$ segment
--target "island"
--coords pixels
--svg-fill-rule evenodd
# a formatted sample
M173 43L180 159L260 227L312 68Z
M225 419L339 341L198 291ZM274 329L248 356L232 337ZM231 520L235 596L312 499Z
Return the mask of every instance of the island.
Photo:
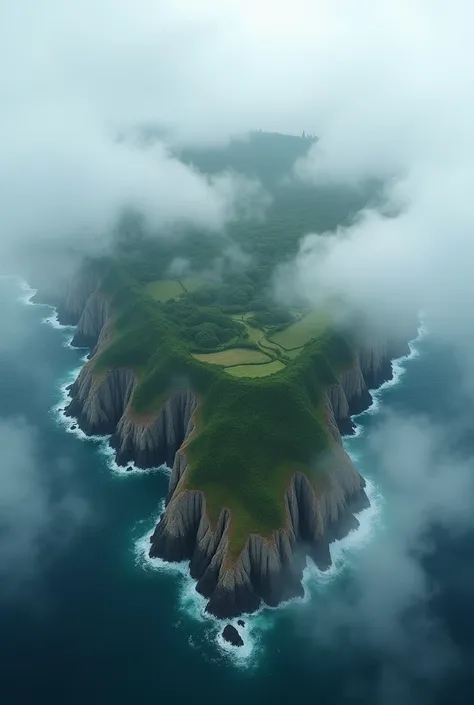
M147 232L139 213L125 213L119 224L114 247L104 255L86 258L56 301L60 322L76 326L73 345L90 349L89 358L69 390L70 400L65 413L88 435L109 435L119 466L149 468L167 465L171 470L166 506L151 537L149 555L173 562L188 561L190 574L207 602L206 610L220 619L232 619L303 594L302 575L308 557L323 571L331 565L330 543L358 527L357 514L369 505L364 480L343 448L342 435L353 432L352 416L371 405L370 391L392 377L391 360L407 353L410 334L393 338L371 335L358 319L336 324L330 307L315 308L300 300L286 304L273 298L271 284L277 265L295 253L302 235L330 228L352 217L367 201L368 195L324 191L284 185L280 177L307 146L304 139L259 133L243 144L219 150L182 156L207 173L230 165L259 177L273 197L266 219L238 223L221 237L200 230L154 238ZM234 627L227 628L227 636L238 645L241 639Z

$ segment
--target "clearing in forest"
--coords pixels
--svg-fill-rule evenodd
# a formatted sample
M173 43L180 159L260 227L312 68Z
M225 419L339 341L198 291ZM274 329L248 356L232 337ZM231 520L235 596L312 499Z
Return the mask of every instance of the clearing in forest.
M273 361L266 364L240 365L226 368L226 372L232 376L243 377L264 377L273 374L282 370L285 366L281 361Z
M270 362L270 358L262 352L248 348L230 348L218 352L197 354L192 355L197 359L203 362L214 364L223 365L227 367L234 365L244 365L250 363L265 363Z
M269 340L274 342L281 346L287 350L292 350L300 348L311 340L321 335L327 327L327 318L323 316L320 312L312 312L307 314L297 321L293 323L283 330L270 335Z
M146 285L146 291L157 301L163 302L176 297L184 293L184 290L179 280L156 280Z

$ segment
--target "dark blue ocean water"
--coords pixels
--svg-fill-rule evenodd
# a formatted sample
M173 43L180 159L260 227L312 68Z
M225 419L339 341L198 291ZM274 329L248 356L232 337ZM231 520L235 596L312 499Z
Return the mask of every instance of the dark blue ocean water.
M244 653L222 648L217 637L219 625L201 616L201 604L183 573L146 564L140 551L167 490L165 471L122 475L114 471L101 443L79 439L62 425L54 408L61 400L61 387L81 363L82 352L66 346L71 333L42 321L53 313L50 308L24 304L26 294L18 282L2 278L0 285L0 703L41 705L190 703L255 705L262 702L295 703L303 699L315 703L469 703L474 697L474 679L469 669L474 663L474 568L471 453L474 416L465 403L461 417L460 403L465 401L461 373L449 351L426 337L416 342L412 357L398 366L398 381L379 392L374 409L358 418L361 434L346 445L368 479L373 508L361 516L361 530L334 549L336 567L326 576L310 570L306 578L308 600L258 615L247 623Z

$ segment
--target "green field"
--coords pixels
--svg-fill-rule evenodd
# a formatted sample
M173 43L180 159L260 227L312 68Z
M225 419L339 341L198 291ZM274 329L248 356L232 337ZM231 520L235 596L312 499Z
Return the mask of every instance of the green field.
M156 280L146 285L145 290L156 300L162 302L172 299L184 293L184 290L179 280Z
M276 333L270 336L269 340L274 342L281 346L287 350L294 350L303 346L313 339L320 336L326 331L328 324L327 318L320 313L315 311L307 314L300 319L283 330Z
M231 375L237 377L247 377L251 378L264 377L271 375L285 368L285 364L275 360L266 364L250 365L240 365L226 368L226 372Z
M197 290L202 284L202 280L198 278L189 277L185 277L180 279L179 281L181 285L185 292L190 293Z
M212 364L221 365L226 367L234 365L242 365L248 363L263 363L270 362L270 358L262 352L248 348L233 348L213 353L201 354L196 353L192 356L203 362Z
M304 348L300 347L301 348L296 348L288 350L285 351L287 356L291 359L293 359L300 355Z

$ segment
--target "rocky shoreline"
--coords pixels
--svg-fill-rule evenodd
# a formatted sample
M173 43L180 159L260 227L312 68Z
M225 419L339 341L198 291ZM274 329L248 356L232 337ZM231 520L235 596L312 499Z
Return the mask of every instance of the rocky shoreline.
M235 618L242 614L255 612L263 603L273 606L303 593L302 576L308 555L322 571L331 565L330 543L345 536L359 525L356 514L369 505L364 481L343 449L341 435L352 433L354 428L351 416L368 408L372 402L370 391L393 377L392 360L410 352L407 342L377 340L360 347L353 366L341 374L338 382L327 389L325 406L328 429L331 436L331 450L326 459L329 480L324 490L317 493L306 476L299 471L294 474L285 495L285 525L271 536L251 535L241 553L235 557L229 549L230 511L223 509L215 525L208 519L205 496L201 491L188 489L186 483L188 468L186 445L194 430L193 416L200 402L191 388L178 388L154 417L138 420L131 411L130 402L136 383L132 369L121 369L98 375L92 369L92 360L87 361L69 390L71 399L65 411L87 435L110 435L118 465L128 466L131 461L139 468L156 467L165 463L172 468L165 510L151 538L150 556L173 562L189 560L190 575L196 580L196 588L208 601L206 610L220 619ZM72 281L69 291L57 307L59 322L77 326L72 345L90 348L92 357L106 345L110 334L111 314L107 300L102 294L97 277L81 274Z

